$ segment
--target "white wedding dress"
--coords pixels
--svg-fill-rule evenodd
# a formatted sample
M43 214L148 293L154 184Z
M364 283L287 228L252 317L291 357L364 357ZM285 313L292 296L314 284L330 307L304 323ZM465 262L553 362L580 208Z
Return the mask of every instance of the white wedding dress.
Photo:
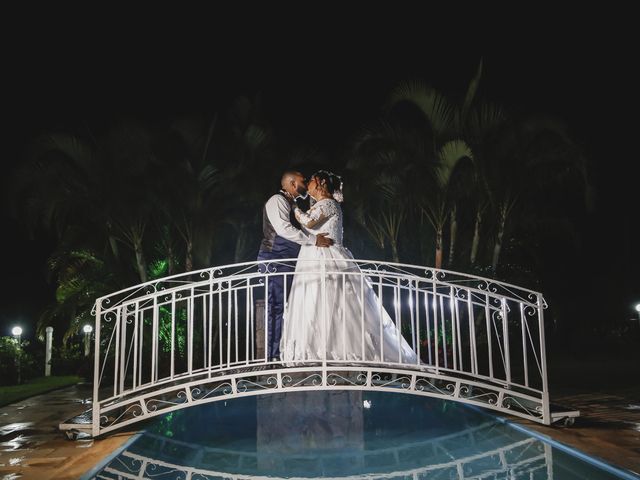
M368 279L361 280L360 269L353 261L352 253L343 246L343 234L342 211L338 202L333 199L324 199L315 203L306 214L297 208L295 214L303 229L311 234L326 233L335 243L330 247L302 246L299 254L294 276L283 318L283 329L280 347L282 361L289 365L295 365L295 360L324 360L335 360L418 364L416 354L400 333L396 325L381 305L377 295ZM321 259L325 259L325 286L324 299L322 288ZM323 309L326 304L327 311L325 316ZM321 328L326 321L326 329Z

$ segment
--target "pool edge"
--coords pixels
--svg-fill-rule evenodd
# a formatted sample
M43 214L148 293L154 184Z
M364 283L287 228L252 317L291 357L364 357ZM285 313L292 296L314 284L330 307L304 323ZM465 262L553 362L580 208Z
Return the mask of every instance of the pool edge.
M587 454L576 448L556 440L549 436L531 429L518 423L513 419L497 415L492 411L488 411L482 407L466 404L464 406L481 414L508 426L515 430L535 438L550 445L559 450L620 478L631 480L640 480L640 475L630 470L616 466L597 456ZM121 445L101 460L89 470L80 477L79 480L89 480L93 478L113 460L144 434L147 430L143 430L134 434Z
M125 450L133 443L145 433L142 431L134 434L121 445L105 457L92 467L79 478L79 480L90 480L96 477L96 475L108 465L112 460L118 456Z
M485 415L492 417L501 423L521 432L534 437L550 445L555 448L580 459L610 473L621 477L628 480L640 480L640 475L632 471L614 465L599 457L586 454L578 449L556 440L549 436L528 428L518 423L512 419L496 415L492 412L489 412L482 408L472 405L465 405L465 406Z

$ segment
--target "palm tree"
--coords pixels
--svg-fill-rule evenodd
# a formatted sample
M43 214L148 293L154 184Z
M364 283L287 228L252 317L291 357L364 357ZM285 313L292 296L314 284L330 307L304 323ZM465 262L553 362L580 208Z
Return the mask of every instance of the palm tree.
M425 120L422 134L428 147L426 159L427 166L434 170L436 181L433 189L422 190L416 201L421 211L431 224L435 232L435 268L442 268L444 247L443 234L446 222L450 221L450 255L449 262L453 261L457 229L456 204L452 194L453 175L459 163L466 158L473 160L473 154L470 147L462 137L461 127L464 123L475 94L481 69L481 65L478 73L471 83L463 106L460 108L451 103L441 93L421 82L403 82L392 92L389 104L394 107L403 102L409 102L419 109Z
M96 177L101 169L93 147L83 139L75 135L62 133L41 135L32 142L28 150L25 164L17 170L12 182L12 197L20 200L20 204L15 206L16 213L32 231L39 226L55 233L59 239L69 224L87 222L97 225L103 224L97 217L102 210L96 210L97 204L94 197Z
M215 115L207 121L194 118L179 118L172 122L162 143L161 164L163 165L162 174L158 180L162 194L159 200L158 225L166 233L162 242L169 258L177 252L170 232L175 232L180 239L184 249L184 271L192 271L197 263L207 264L211 253L212 231L216 222L215 214L212 210L214 206L215 190L220 180L220 173L214 164L212 152L212 140L216 129L218 117Z
M498 132L494 144L490 149L490 159L487 163L487 181L492 207L497 216L495 239L490 267L495 272L499 262L505 234L517 206L535 205L541 202L549 188L560 186L569 181L577 182L582 190L584 204L589 206L591 198L591 189L587 177L584 157L570 137L564 125L551 117L543 116L528 118L518 122L511 122Z
M123 273L108 255L102 254L90 243L95 239L85 230L72 226L67 231L63 241L47 261L47 268L50 278L54 278L57 285L55 295L57 300L41 312L36 329L38 337L43 338L46 327L51 325L63 331L63 345L74 335L78 334L82 326L93 321L91 312L95 299L118 289L132 279L124 280Z
M421 82L403 82L392 92L389 104L394 107L402 102L408 102L416 106L422 113L426 121L424 134L430 141L434 158L437 182L436 189L429 195L422 196L419 203L424 214L433 226L436 236L436 244L435 266L440 269L443 259L443 232L446 222L449 221L450 231L449 264L453 263L457 237L457 214L456 187L461 179L455 177L454 173L463 159L471 160L475 164L477 157L474 150L477 143L473 141L477 135L482 133L493 124L496 111L485 108L476 109L476 98L484 64L481 58L475 74L468 86L463 102L459 104L450 102L441 93ZM472 252L474 262L479 240L479 229L484 209L482 201L478 206ZM474 181L477 191L481 191L481 176L477 165Z
M274 155L274 136L273 129L263 117L260 94L251 99L242 95L235 100L228 112L227 130L221 154L224 158L226 171L229 179L226 183L227 187L223 194L230 200L221 220L234 230L234 262L246 261L255 254L256 247L250 240L259 234L262 206L270 190L270 186L265 180L270 178L281 168L285 168L285 161L276 161Z
M426 187L430 179L424 173L426 150L420 138L396 125L382 121L377 127L366 129L354 142L351 155L346 167L350 174L350 200L354 218L369 234L379 248L383 249L389 244L393 261L400 262L399 244L400 232L413 207L412 193Z
M144 247L144 239L152 220L152 214L158 201L155 178L160 167L155 149L155 133L139 122L131 121L124 121L118 123L108 131L102 142L98 144L98 152L105 167L111 165L116 168L108 169L107 173L117 178L109 179L115 184L104 186L112 192L106 206L109 222L114 228L122 242L134 251L138 275L141 282L146 282L148 278L146 253Z
M483 102L478 105L467 113L463 130L465 139L473 152L472 170L471 175L466 177L468 181L463 184L462 188L472 200L475 209L473 231L469 261L472 266L476 264L480 242L480 236L484 221L490 205L489 190L487 179L487 165L490 161L487 150L492 134L503 126L508 119L503 109L493 103Z
M16 174L14 195L24 201L20 208L28 224L32 226L41 225L56 232L60 239L69 226L83 226L93 234L107 242L116 258L121 256L117 245L118 241L125 244L134 252L136 269L141 282L147 281L147 263L143 246L143 240L154 204L155 193L149 187L148 172L153 170L154 156L152 146L152 134L137 123L125 122L111 129L103 138L87 140L77 135L68 133L44 134L33 141L29 153L29 162Z
M439 160L437 170L438 183L440 192L447 197L436 203L441 211L428 215L437 233L436 245L441 244L440 251L442 253L442 230L446 221L446 212L449 211L450 236L449 259L449 266L453 263L454 259L457 231L457 208L456 199L457 195L453 186L454 176L454 172L464 159L469 159L472 163L474 160L474 155L470 147L464 140L458 139L449 142L443 146L438 155Z

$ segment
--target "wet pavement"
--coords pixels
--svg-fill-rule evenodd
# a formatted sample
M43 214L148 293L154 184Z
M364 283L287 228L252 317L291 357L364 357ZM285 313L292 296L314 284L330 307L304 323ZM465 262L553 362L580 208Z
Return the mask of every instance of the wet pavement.
M0 408L0 478L5 480L22 479L78 479L103 458L116 449L130 437L133 431L118 434L99 440L85 439L70 441L57 427L61 422L89 408L91 392L90 385L78 385L40 395Z
M620 468L629 470L640 476L640 386L627 388L613 389L606 392L578 392L553 395L554 401L580 411L580 415L572 426L546 426L519 419L513 423L518 423L528 428Z
M555 426L549 427L522 420L516 422L540 433L618 467L640 475L640 380L640 351L622 355L601 355L594 351L591 356L572 357L568 354L563 355L556 353L550 356L549 369L549 381L550 395L553 402L580 411L580 416L571 427Z
M103 459L127 441L135 431L135 425L126 431L112 434L103 439L82 439L71 442L58 428L59 424L89 408L91 391L89 386L81 384L34 397L0 408L0 478L8 480L19 479L77 479L90 470ZM618 467L640 474L640 385L629 387L613 387L600 391L587 390L568 386L551 388L553 401L581 411L581 415L571 427L554 426L549 427L518 419L510 419L524 426Z

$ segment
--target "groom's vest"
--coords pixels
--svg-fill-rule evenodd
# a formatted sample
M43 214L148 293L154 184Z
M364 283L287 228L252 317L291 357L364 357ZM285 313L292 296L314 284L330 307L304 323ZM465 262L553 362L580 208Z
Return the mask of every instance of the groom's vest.
M296 243L279 236L276 232L268 217L265 204L263 211L263 239L260 246L259 257L265 254L272 258L293 258L297 257L300 249L300 245ZM302 229L294 214L293 209L289 211L290 222L296 229ZM278 192L279 195L285 196L282 192Z

